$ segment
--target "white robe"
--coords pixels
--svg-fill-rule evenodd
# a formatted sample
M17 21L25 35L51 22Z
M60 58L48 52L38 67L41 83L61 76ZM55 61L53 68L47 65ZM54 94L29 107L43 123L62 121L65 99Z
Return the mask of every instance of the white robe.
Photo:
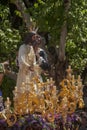
M30 82L33 77L37 75L41 76L40 75L39 71L40 72L41 71L36 70L36 69L38 65L36 63L36 57L32 46L27 45L23 44L24 45L21 45L19 49L18 56L19 70L17 78L17 84L16 85L19 91L20 91L20 89L22 86L23 81L25 83ZM29 67L33 67L34 69L34 71L31 71L30 72Z

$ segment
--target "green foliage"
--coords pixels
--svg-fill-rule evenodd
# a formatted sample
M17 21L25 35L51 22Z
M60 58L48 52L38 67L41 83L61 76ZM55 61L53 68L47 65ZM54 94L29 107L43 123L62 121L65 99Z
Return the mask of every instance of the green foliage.
M8 60L9 60L12 68L13 68L14 65L15 67L15 62L16 52L19 45L19 43L21 39L19 32L19 30L13 29L11 25L10 19L10 15L9 8L6 6L0 4L0 62L2 62ZM3 95L5 101L7 97L10 97L12 101L13 96L12 91L13 90L15 85L15 81L14 81L7 77L4 77L4 79L2 85L1 87L0 85L0 90L1 88Z
M71 7L69 12L67 21L68 23L68 32L67 41L66 52L68 53L68 57L71 65L72 65L73 69L79 73L81 73L84 69L84 68L87 64L87 43L86 45L87 39L86 41L87 37L87 32L86 34L87 30L87 1L85 0L84 1L82 0L76 1L78 0L73 0L71 3Z
M10 59L8 58L14 59L16 54L17 47L21 39L20 34L19 36L19 31L12 28L11 23L9 19L10 14L9 13L9 8L6 6L0 5L0 20L1 18L0 24L0 28L1 26L0 31L0 50L1 48L0 53L0 62L4 61Z
M13 91L15 86L15 82L16 81L12 80L6 76L4 76L4 79L1 86L0 85L1 92L2 90L3 100L6 101L7 97L10 97L11 101L13 101Z
M74 43L74 42L69 40L69 44L68 42L66 48L66 52L67 54L66 55L68 58L71 65L74 70L75 72L76 70L76 72L81 74L81 73L84 69L84 68L87 64L87 47L86 42L82 43L84 42L78 43Z
M47 0L48 1L44 2L41 0L39 1L37 2L39 3L35 3L34 6L34 7L29 8L29 12L33 13L32 14L33 20L35 20L37 24L37 27L38 25L40 31L45 32L50 32L50 34L52 37L52 41L56 40L55 41L54 44L58 43L60 35L61 27L62 23L63 25L64 17L64 8L62 4L62 1L56 0L58 1L54 0L49 0L51 1Z
M78 0L73 0L71 4L71 6L68 17L68 39L72 39L75 43L78 42L76 43L80 43L84 41L85 42L87 38L87 32L86 34L87 30L87 1L85 0L84 1L82 0L76 1Z
M65 12L64 1L62 0L46 0L44 3L43 0L38 0L38 3L35 3L33 8L29 9L29 13L30 11L32 14L33 20L35 20L36 21L38 26L39 26L39 30L42 31L49 32L51 36L51 39L50 44L60 45L59 44L61 28L65 20L67 23L67 34L66 49L66 53L69 53L65 56L69 55L68 56L69 61L73 68L77 70L80 74L81 73L87 63L87 53L86 51L87 47L86 43L87 35L87 0L71 0L71 4L68 13Z

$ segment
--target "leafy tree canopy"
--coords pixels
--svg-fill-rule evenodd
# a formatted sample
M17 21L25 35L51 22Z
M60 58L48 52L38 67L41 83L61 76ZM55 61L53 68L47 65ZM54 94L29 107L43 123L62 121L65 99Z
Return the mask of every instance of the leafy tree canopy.
M10 14L9 9L8 7L0 4L0 62L2 62L6 60L9 60L9 58L14 58L15 54L16 54L17 46L19 43L21 39L20 34L19 36L19 31L13 28L12 29L11 23L9 17L10 19Z
M87 46L86 42L87 40L87 5L87 1L85 0L74 0L70 2L70 7L68 13L65 12L65 10L67 2L66 0L48 0L44 1L42 0L38 0L38 2L34 3L34 6L28 9L29 13L33 14L32 15L33 20L35 20L36 21L38 26L39 26L40 31L45 31L50 33L51 37L50 45L54 45L54 44L58 46L59 44L61 28L64 22L67 22L67 34L66 49L66 53L69 59L71 65L81 73L87 63L87 52L86 54ZM65 4L63 3L66 2Z
M83 72L82 71L87 63L87 56L86 51L87 47L86 43L87 35L86 33L87 29L87 16L86 18L87 10L87 1L85 0L72 0L74 1L66 0L36 0L32 2L30 1L29 0L26 4L28 8L27 9L33 20L39 28L39 31L46 32L48 32L50 35L51 41L50 39L50 44L48 44L48 46L52 45L59 46L61 29L64 22L67 22L67 32L66 51L66 57L68 56L70 63L73 67L73 68L78 69L79 72ZM17 48L17 47L19 44L20 38L21 40L19 33L20 30L13 29L11 25L11 19L9 9L7 5L5 7L3 4L1 1L2 5L0 5L0 22L1 26L0 33L0 41L1 39L0 47L1 49L0 54L3 58L3 52L5 56L5 58L0 59L2 62L2 59L4 60L7 59L8 56L16 52L13 51ZM70 7L67 13L66 13L65 9L68 1L70 1ZM24 2L25 0L21 1ZM80 64L77 63L81 62L80 63ZM33 4L28 4L31 3ZM13 1L15 0L11 0Z

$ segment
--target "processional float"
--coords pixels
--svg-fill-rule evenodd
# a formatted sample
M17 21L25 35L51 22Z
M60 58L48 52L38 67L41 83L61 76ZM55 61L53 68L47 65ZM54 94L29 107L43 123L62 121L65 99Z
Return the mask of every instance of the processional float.
M44 82L40 81L38 77L35 77L29 82L28 78L25 83L24 81L19 92L17 85L15 88L13 92L14 97L13 98L13 110L11 107L11 102L8 96L7 99L4 104L5 107L1 110L0 115L0 117L5 119L7 122L9 126L11 126L15 124L17 120L18 116L21 116L29 114L33 114L40 115L45 119L46 119L50 122L54 122L56 113L57 114L61 114L64 120L64 122L66 122L66 118L68 114L70 114L74 113L76 109L81 108L83 108L84 104L83 99L83 87L81 79L79 75L76 79L74 75L72 75L72 70L70 66L69 67L66 71L67 71L67 75L66 75L65 79L62 80L60 84L61 87L60 90L58 90L53 79L52 78L48 79ZM3 98L1 97L0 97L0 103L2 107Z

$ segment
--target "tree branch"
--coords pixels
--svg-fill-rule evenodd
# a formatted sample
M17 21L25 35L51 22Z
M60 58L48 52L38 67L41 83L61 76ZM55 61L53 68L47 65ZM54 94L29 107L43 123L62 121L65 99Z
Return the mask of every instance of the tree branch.
M27 9L24 3L22 3L24 2L20 0L16 0L15 3L19 11L20 11L24 21L28 30L29 30L31 25L31 21L29 13L26 12Z
M66 44L67 30L67 19L66 21L68 13L71 3L71 0L67 0L67 2L64 2L65 12L65 16L64 14L65 20L62 26L61 31L60 38L59 51L59 58L58 56L59 60L60 61L64 61L65 59L65 48Z

